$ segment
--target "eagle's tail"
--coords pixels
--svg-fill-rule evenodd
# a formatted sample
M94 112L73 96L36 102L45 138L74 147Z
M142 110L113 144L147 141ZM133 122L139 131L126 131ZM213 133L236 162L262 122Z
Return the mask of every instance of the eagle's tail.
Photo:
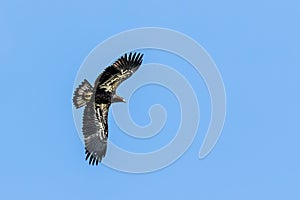
M73 103L76 108L80 108L80 107L84 106L91 100L93 92L93 88L89 82L85 79L84 80L75 91L73 95Z

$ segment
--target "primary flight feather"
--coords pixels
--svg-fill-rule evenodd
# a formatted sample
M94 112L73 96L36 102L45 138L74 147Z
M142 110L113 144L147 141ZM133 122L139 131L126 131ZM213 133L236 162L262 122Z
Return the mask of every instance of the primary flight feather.
M109 108L112 103L117 102L125 102L125 99L116 94L116 89L122 82L128 78L139 68L142 63L143 54L139 53L129 53L129 55L126 54L121 57L110 66L105 69L98 77L94 84L94 88L86 79L81 83L75 91L73 97L73 104L77 109L81 107L85 106L83 116L83 125L82 130L84 137L86 160L89 160L89 164L98 164L106 154L108 134L108 123L107 121Z

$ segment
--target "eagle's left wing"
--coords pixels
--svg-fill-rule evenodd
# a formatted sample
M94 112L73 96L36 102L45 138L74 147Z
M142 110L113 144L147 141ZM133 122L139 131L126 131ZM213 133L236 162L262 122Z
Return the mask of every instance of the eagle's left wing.
M96 105L94 101L90 101L86 106L84 110L83 119L83 125L82 130L83 132L86 152L86 160L90 159L89 160L89 164L95 165L94 164L98 165L98 162L101 162L102 158L105 156L107 147L108 129L107 120L108 110L110 104L106 104Z

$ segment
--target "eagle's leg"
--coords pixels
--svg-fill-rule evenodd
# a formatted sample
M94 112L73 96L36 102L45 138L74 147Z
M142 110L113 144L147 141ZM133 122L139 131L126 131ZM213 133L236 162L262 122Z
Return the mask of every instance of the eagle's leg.
M112 103L118 102L122 102L126 103L126 101L123 97L117 96L119 95L114 94L112 98Z

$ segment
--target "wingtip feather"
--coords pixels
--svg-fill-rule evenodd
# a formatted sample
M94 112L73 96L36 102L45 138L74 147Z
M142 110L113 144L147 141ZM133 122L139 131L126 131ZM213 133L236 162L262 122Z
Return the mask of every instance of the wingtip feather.
M96 156L94 155L86 149L85 154L86 154L85 161L86 159L89 163L89 165L96 165L96 166L102 161L102 157L100 156ZM105 155L104 153L103 158Z
M139 67L142 63L143 60L142 59L144 54L135 52L133 52L128 53L130 54L126 53L117 60L114 64L114 66L120 69L127 69Z

